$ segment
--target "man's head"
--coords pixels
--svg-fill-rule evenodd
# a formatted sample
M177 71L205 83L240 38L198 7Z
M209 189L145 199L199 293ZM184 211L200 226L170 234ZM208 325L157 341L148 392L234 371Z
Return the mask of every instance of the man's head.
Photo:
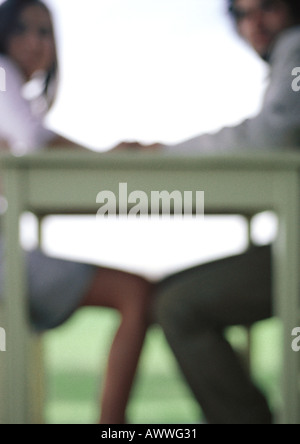
M229 0L229 9L236 23L238 31L243 38L249 43L262 58L266 59L274 41L282 31L300 22L300 0Z

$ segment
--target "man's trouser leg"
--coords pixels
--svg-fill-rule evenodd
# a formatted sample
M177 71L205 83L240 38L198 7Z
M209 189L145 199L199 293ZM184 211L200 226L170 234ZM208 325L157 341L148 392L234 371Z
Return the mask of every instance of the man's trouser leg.
M209 423L216 424L248 424L271 423L271 415L266 400L250 379L230 345L225 339L223 333L226 327L234 325L248 325L271 316L272 312L271 301L271 247L254 247L245 254L220 260L184 271L168 278L159 285L156 303L156 318L162 328L184 374Z

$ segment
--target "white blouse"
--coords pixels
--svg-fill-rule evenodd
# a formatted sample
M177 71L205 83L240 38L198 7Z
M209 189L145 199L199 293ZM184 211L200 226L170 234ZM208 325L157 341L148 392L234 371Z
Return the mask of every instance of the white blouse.
M42 149L52 140L56 137L56 134L44 127L44 118L47 110L45 104L42 106L41 101L26 99L26 96L24 87L25 83L23 76L17 66L6 56L0 55L0 65L2 77L2 87L0 93L0 139L8 144L12 153L18 156L26 154Z

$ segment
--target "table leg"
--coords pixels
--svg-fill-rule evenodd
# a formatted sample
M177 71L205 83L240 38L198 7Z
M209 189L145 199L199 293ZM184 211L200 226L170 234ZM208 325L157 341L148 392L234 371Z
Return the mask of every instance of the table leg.
M300 271L300 185L298 173L286 172L279 175L276 188L276 200L279 204L278 208L279 218L279 233L274 252L275 302L274 310L282 322L282 387L282 405L278 415L278 422L282 424L300 424L300 408L299 385L300 368L299 363L300 359L300 355L292 350L292 330L300 325L299 281Z
M5 186L9 205L7 213L5 217L4 234L5 238L5 286L4 291L5 301L7 344L7 350L5 354L5 393L4 397L5 407L5 424L22 424L30 422L30 409L28 384L29 378L29 359L30 335L26 300L24 293L26 287L23 257L20 242L20 234L19 223L22 210L22 175L9 169L6 173Z

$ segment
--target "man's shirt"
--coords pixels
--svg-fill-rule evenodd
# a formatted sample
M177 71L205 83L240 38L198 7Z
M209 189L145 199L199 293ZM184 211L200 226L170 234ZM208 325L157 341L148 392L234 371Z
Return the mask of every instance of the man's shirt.
M300 91L296 92L292 87L293 79L292 73L295 67L300 67L300 25L289 29L281 33L275 43L270 58L270 74L269 85L265 94L261 110L256 117L249 119L234 127L227 127L213 134L207 134L199 136L175 145L166 147L167 150L185 152L226 152L252 150L259 151L271 150L275 151L300 147Z

